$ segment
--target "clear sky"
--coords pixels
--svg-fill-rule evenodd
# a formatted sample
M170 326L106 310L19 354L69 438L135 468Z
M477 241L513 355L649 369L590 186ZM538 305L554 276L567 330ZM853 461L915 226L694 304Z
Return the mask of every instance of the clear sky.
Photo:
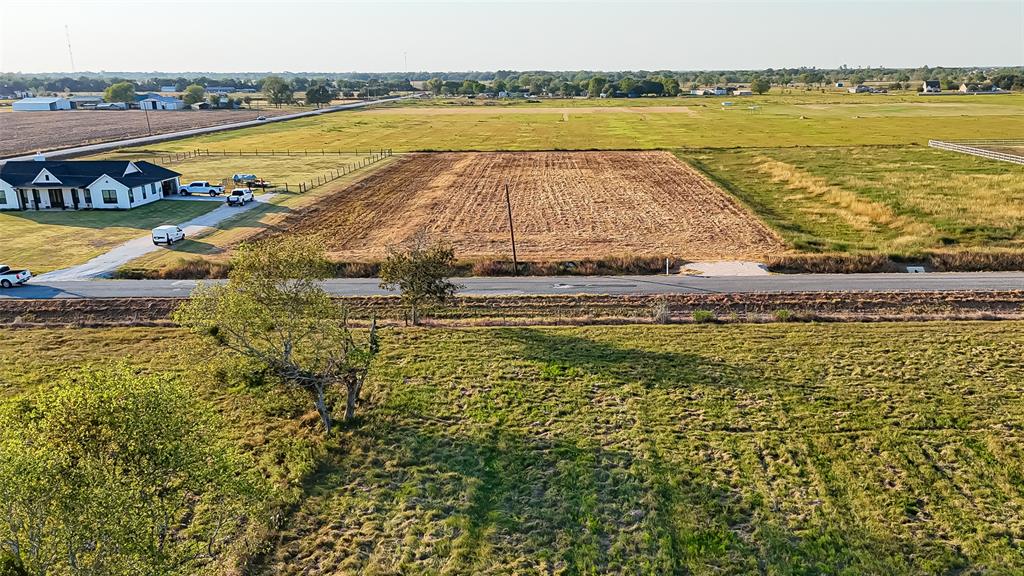
M539 2L389 2L217 0L187 1L148 0L112 1L0 0L0 72L71 72L64 27L69 27L75 71L248 72L315 71L334 72L533 70L656 70L753 69L790 67L885 66L889 67L1024 65L1024 0L780 1L601 2L597 1Z

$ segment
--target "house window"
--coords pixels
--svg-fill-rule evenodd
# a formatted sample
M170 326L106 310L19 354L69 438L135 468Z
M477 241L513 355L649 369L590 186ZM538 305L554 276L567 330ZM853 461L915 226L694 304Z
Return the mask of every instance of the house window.
M147 191L145 186L141 186L140 188L142 193L142 198L145 199L147 198Z
M0 204L5 204L7 203L7 199L6 192L5 190L0 189Z
M129 204L133 203L134 202L134 198L133 189L130 188L128 191L128 196Z
M103 202L109 204L117 204L118 202L117 194L116 190L101 190L102 194Z
M88 188L83 190L84 194L84 202L87 204L92 204L92 201L91 192Z

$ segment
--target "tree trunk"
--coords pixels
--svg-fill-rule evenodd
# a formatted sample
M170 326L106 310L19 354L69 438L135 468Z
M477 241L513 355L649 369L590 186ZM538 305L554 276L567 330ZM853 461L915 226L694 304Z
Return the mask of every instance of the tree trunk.
M363 378L356 376L346 381L347 394L346 407L344 421L351 421L355 416L355 411L359 398L363 382Z
M333 422L331 414L332 410L326 399L326 387L322 385L316 385L314 393L314 400L318 413L325 428L325 434L330 435L332 430Z

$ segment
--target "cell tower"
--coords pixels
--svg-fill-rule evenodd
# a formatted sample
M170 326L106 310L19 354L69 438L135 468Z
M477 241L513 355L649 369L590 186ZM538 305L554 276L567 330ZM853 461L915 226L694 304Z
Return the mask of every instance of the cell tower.
M65 29L67 45L68 47L71 70L72 74L75 72L75 68L72 49L71 44L69 30L68 25L65 25Z

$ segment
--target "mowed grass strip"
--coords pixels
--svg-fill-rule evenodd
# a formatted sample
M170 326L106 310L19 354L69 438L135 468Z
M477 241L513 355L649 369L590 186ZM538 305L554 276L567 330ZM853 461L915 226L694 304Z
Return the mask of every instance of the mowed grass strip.
M1020 249L1024 243L1024 166L922 147L898 147L774 148L745 150L710 150L680 154L746 203L795 248L802 251L877 252L895 255L911 255L931 250Z
M47 211L0 211L0 261L15 267L28 267L36 274L83 263L128 240L147 235L153 227L165 224L178 224L206 213L220 206L218 202L160 200L153 203L129 210Z
M844 573L855 574L1016 573L1024 569L1018 546L1024 535L1024 361L1024 323L934 323L924 324L738 325L388 330L366 394L362 421L329 447L321 446L303 400L233 379L200 342L175 329L15 330L0 341L1 394L10 397L47 384L70 364L127 357L142 369L174 372L219 405L231 424L227 434L257 454L268 475L278 480L296 508L270 536L263 574L301 574L312 565L322 574L553 573Z
M602 107L609 111L572 111L574 100L553 103L505 108L501 106L432 106L344 112L187 139L166 144L165 149L184 151L199 148L214 150L264 149L295 150L392 148L397 151L454 150L551 150L762 147L769 146L830 146L876 144L924 144L929 139L997 138L1024 132L1024 99L1009 95L1002 100L938 99L916 102L872 102L808 104L806 99L787 100L783 97L762 101L754 99L658 99L672 111L647 110L641 105L628 108L589 102L589 108ZM734 102L730 107L721 106L724 100ZM646 102L640 99L626 99L630 102Z

